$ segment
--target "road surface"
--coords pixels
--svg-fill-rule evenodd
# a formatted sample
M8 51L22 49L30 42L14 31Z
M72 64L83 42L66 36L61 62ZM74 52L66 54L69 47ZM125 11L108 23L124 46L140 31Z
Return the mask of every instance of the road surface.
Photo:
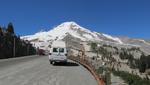
M69 63L65 65L61 64L57 64L56 66L50 65L48 60L48 56L28 56L30 57L25 57L10 59L0 60L0 85L97 85L96 81L92 75L91 75L89 71L80 65L70 60L69 59Z

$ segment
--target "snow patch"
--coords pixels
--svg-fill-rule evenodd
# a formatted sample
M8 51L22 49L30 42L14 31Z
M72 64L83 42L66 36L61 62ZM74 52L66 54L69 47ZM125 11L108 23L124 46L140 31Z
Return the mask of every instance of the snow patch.
M102 35L112 40L119 42L120 44L124 44L123 43L119 38L110 36L111 35L103 34Z

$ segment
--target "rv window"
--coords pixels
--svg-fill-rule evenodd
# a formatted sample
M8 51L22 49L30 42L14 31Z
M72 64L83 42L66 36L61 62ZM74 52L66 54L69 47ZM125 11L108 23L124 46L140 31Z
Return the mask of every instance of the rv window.
M58 48L53 48L53 52L58 52Z
M63 53L64 52L64 48L59 48L59 52Z

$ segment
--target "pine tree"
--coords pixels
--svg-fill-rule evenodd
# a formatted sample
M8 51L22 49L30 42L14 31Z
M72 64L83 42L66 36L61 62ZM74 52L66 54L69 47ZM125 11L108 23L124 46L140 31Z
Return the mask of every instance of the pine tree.
M95 52L97 48L97 44L95 43L91 43L91 50Z
M36 50L35 49L30 43L22 41L19 36L16 36L15 32L14 34L14 29L12 23L9 23L7 28L3 27L5 28L1 28L0 26L0 33L1 35L2 33L2 37L0 34L0 60L1 59L11 58L14 57L13 55L14 41L15 39L15 57L19 57L22 56L31 55L35 54Z
M143 53L140 58L139 71L142 73L144 73L146 69L146 57Z
M13 34L14 34L14 28L12 23L10 22L8 25L7 29L6 30L8 33Z
M4 35L3 34L1 26L0 29L0 36Z

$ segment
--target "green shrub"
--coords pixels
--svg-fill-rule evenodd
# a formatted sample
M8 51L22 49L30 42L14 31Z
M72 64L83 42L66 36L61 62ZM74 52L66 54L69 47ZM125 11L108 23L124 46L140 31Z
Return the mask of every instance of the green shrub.
M112 71L114 75L119 76L127 83L130 85L150 85L150 81L145 79L140 78L139 76L135 75L122 71L116 71L114 70Z

